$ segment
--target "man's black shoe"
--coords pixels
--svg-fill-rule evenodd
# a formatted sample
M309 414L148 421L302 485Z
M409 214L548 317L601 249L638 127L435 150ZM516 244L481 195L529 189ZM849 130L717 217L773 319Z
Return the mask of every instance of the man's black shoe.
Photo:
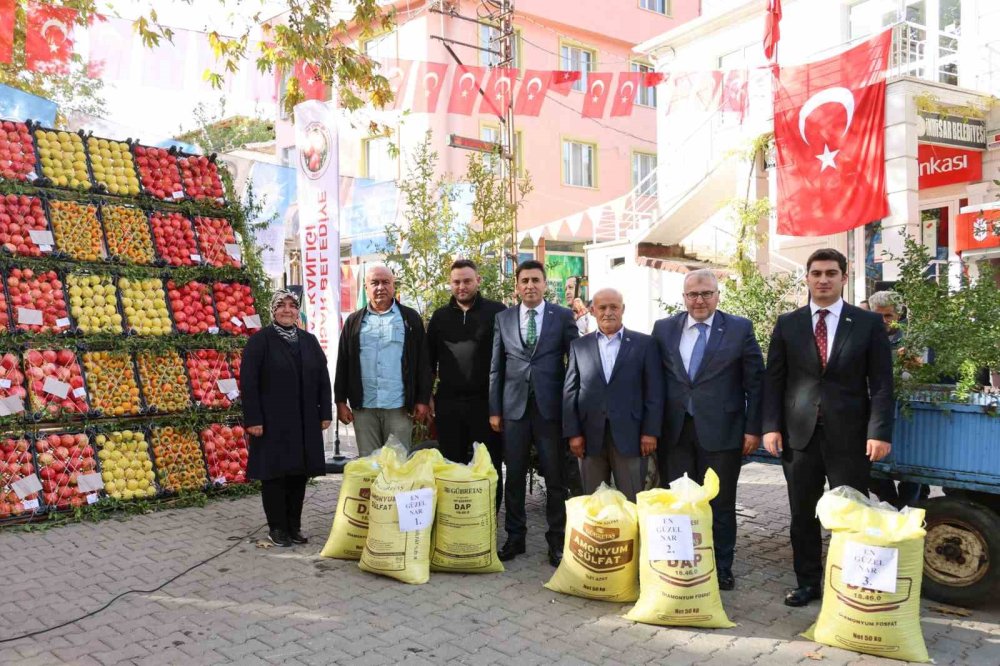
M718 576L718 585L720 590L733 590L735 587L735 579L731 571L727 570L720 570Z
M525 553L525 545L524 541L508 539L498 553L498 557L500 561L508 561L514 559L517 555Z
M284 530L278 529L273 529L269 531L268 538L271 543L279 547L292 547L292 542L288 535Z
M561 562L563 558L563 554L561 548L550 546L548 550L548 555L549 563L554 567L558 567Z
M294 544L300 545L308 543L309 539L300 532L302 531L295 531L289 535L290 541Z
M821 589L817 586L803 586L791 590L787 592L784 601L785 605L793 607L799 607L807 605L813 600L821 598Z

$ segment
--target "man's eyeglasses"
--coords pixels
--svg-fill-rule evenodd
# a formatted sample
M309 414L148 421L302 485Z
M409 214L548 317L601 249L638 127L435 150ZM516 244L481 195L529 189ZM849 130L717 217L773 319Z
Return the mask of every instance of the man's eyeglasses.
M683 294L685 298L691 301L695 301L699 299L706 301L716 294L718 292L714 291L687 292Z

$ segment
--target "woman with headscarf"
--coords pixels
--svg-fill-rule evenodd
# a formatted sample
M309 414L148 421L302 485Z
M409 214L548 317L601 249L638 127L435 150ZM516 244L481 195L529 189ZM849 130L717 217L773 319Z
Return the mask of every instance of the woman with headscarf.
M261 481L263 505L268 524L270 542L282 547L307 543L308 539L301 533L301 515L307 479L325 474L325 461L322 432L332 423L332 397L326 357L315 336L297 327L300 303L298 297L290 291L279 290L271 300L272 323L250 337L242 355L241 386L245 427L250 436L248 476Z

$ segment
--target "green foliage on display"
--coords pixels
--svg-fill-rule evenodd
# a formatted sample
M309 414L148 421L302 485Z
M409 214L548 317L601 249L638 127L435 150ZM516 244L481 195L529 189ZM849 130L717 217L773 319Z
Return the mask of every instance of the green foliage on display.
M927 247L907 236L902 257L891 257L899 262L899 278L894 287L901 296L907 312L907 318L900 324L903 340L894 360L897 397L904 399L927 395L927 385L939 383L949 377L956 381L954 397L963 400L980 387L976 377L983 368L1000 368L1000 290L996 286L993 273L987 261L980 263L980 275L974 279L962 270L959 289L951 290L946 279L938 281L929 270L932 257ZM933 351L933 363L920 362L925 350Z

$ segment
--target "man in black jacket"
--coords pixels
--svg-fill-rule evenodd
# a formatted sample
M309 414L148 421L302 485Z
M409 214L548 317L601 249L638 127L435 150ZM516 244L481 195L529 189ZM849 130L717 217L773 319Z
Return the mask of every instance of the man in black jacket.
M434 311L428 325L427 336L431 370L438 380L433 409L440 451L447 459L465 464L471 461L473 443L480 442L487 446L500 480L497 487L497 508L502 496L502 439L489 426L489 375L495 317L506 308L502 303L484 298L479 292L481 280L476 264L470 260L464 259L453 262L450 272L450 286L453 295L449 304Z
M764 444L770 455L781 456L788 489L791 514L791 540L798 587L786 593L785 605L802 606L821 596L822 560L820 523L816 517L816 505L824 490L824 480L832 488L847 485L866 495L871 463L882 459L890 453L894 414L893 380L890 344L880 315L844 303L841 293L846 282L847 259L835 249L820 249L808 258L806 279L810 295L809 305L779 317L770 342L765 378L763 418Z
M384 444L391 433L406 447L410 446L413 421L424 422L428 415L431 389L431 373L423 322L418 312L395 301L394 276L386 266L375 266L368 269L364 280L369 305L351 314L345 323L340 340L334 389L338 420L345 424L353 423L359 454L365 456Z

